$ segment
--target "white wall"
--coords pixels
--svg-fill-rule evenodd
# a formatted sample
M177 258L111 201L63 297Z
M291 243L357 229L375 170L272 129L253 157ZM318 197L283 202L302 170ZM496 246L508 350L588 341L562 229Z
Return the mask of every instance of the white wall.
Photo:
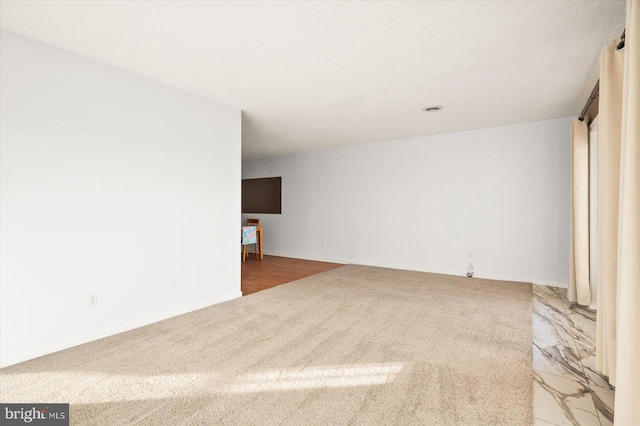
M1 35L1 210L0 364L4 366L66 347L240 296L240 268L238 252L238 225L240 214L241 111L76 56L4 31ZM88 294L98 291L98 306L88 307Z
M463 275L467 272L469 253L473 253L476 276L567 286L568 274L570 153L569 148L570 118L559 119L409 139L353 146L243 162L243 178L282 176L282 215L243 215L260 217L265 230L265 252L276 255L400 268Z

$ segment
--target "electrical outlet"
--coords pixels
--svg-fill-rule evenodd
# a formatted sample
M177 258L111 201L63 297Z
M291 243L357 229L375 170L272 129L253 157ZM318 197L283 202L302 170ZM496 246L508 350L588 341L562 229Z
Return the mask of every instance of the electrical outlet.
M177 276L173 276L171 282L171 288L177 288L178 286L178 278Z
M88 303L89 307L94 307L98 305L98 293L96 292L94 293L90 293L88 297Z

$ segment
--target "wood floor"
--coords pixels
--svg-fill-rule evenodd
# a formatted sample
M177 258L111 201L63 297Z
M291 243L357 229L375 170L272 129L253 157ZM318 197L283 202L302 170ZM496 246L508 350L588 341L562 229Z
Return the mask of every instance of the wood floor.
M342 264L331 263L265 255L263 260L256 260L255 256L251 253L245 262L242 262L241 277L241 288L243 296L286 283L343 266Z

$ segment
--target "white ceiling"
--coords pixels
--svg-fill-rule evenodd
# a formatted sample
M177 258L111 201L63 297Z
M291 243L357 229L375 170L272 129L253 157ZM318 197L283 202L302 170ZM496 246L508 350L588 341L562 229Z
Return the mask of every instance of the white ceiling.
M402 138L553 118L579 114L598 77L598 57L602 44L619 36L624 26L625 1L473 1L361 2L56 1L1 1L0 6L0 27L136 74L243 109L243 158L257 158L334 146ZM442 112L424 113L420 109L433 103L446 106Z

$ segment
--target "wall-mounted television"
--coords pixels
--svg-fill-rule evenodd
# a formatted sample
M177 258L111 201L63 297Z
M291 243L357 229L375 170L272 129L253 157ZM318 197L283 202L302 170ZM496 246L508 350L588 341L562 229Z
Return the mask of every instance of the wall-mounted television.
M282 177L271 177L269 178L247 179L242 179L242 213L254 213L281 214L281 189Z

